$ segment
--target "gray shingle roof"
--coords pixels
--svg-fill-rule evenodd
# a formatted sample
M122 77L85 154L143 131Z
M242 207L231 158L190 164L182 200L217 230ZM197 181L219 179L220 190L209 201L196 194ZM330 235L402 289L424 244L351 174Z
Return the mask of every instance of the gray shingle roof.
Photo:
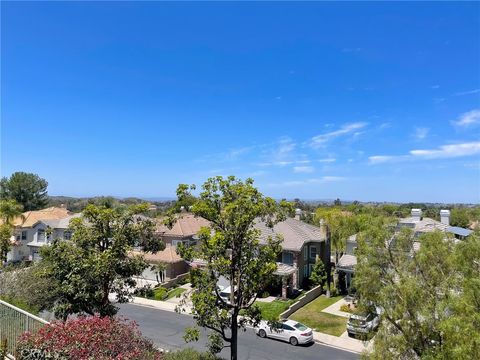
M291 218L287 218L285 221L277 223L272 229L266 226L264 222L259 221L255 223L254 228L260 230L260 243L265 244L269 236L273 237L277 234L283 235L282 248L285 250L300 251L305 243L311 241L326 241L326 235L322 233L321 229L319 227L308 224L302 221Z

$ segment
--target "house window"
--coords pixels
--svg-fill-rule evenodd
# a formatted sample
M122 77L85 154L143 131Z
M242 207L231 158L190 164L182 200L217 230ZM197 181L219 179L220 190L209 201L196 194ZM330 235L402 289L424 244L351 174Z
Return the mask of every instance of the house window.
M282 255L282 262L289 265L293 265L293 254L290 252L283 252Z
M21 234L21 240L26 240L27 238L27 231L22 231Z
M309 273L311 274L312 273L314 264L309 264Z
M304 277L308 277L308 267L305 263L304 268L304 275L303 273Z
M308 246L305 246L304 249L304 260L307 260L308 258Z
M182 243L182 241L180 240L172 240L172 245L175 246L176 246Z
M37 242L44 242L45 240L45 231L40 229L40 230L37 231Z
M310 257L311 259L315 259L317 254L317 248L314 246L310 246Z
M64 231L64 232L63 236L64 240L71 240L72 235L71 231Z

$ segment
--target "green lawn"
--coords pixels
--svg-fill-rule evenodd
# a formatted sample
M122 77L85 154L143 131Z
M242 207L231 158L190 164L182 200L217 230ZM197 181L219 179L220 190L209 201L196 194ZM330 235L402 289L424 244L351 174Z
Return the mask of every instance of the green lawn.
M327 298L323 295L322 295L297 311L290 316L291 319L298 321L308 326L317 331L336 336L339 336L346 331L346 324L348 319L326 313L320 311L324 309L342 298L341 296Z
M186 289L178 287L169 291L166 296L165 300L167 300L174 297L180 297L181 294L186 291Z
M265 303L267 302L262 302L256 301L255 304L260 308L261 314L263 319L268 320L278 320L281 313L288 309L291 305L297 301L303 294L299 294L296 298L285 300L275 300L271 302Z

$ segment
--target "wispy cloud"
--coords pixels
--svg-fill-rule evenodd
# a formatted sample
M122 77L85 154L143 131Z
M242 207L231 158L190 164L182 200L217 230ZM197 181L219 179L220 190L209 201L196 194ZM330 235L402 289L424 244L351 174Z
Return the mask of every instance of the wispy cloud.
M430 130L429 128L423 127L416 127L413 134L411 135L417 140L422 140L426 138Z
M305 186L313 184L318 184L334 182L346 180L345 179L344 177L336 176L323 176L325 177L317 178L311 178L303 180L298 180L286 181L278 183L272 183L268 184L269 187L276 188L288 187L299 186Z
M322 134L315 136L309 141L309 145L313 148L319 148L323 146L328 142L338 137L344 136L352 134L357 135L359 134L359 130L365 128L368 124L364 122L356 122L354 123L344 124L340 129Z
M466 143L452 144L443 145L435 149L410 150L408 155L378 155L369 157L369 162L374 165L377 164L403 161L421 159L425 160L430 159L440 159L464 157L480 154L480 142L470 142Z
M454 96L460 96L469 95L473 94L480 93L480 89L474 89L472 90L460 92L455 93Z
M323 158L325 159L321 159L317 160L318 162L323 163L332 163L336 161L336 159L334 158Z
M433 89L437 89L441 86L437 85L432 85L431 88Z
M480 123L480 109L475 109L470 111L469 111L460 115L460 116L457 120L453 122L455 126L456 125L462 127L466 127L472 125Z
M293 169L294 173L311 173L315 171L315 168L312 166L294 166Z

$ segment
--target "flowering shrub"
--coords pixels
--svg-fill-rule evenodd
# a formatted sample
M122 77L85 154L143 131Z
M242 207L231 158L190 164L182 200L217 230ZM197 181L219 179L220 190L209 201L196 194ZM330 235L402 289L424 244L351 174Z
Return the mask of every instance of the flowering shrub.
M150 341L142 337L135 322L130 322L125 319L93 316L95 317L83 317L69 320L65 322L57 321L45 326L35 333L25 333L19 340L17 348L17 358L23 360L37 359L42 360L58 359L81 360L108 360L112 359L121 360L163 360L163 355L155 349Z

